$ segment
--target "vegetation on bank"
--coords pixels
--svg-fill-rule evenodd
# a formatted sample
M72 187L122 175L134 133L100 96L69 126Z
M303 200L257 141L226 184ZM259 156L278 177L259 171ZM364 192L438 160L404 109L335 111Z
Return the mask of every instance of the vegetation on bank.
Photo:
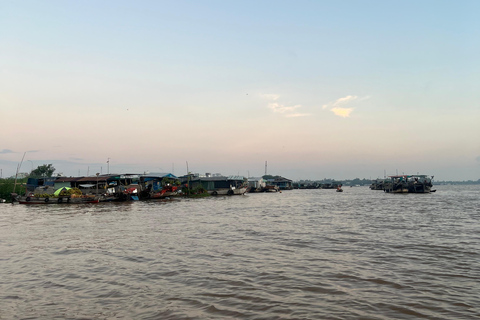
M24 186L27 182L27 178L19 179L17 181L16 188L15 185L15 178L10 178L6 179L0 179L0 199L4 199L8 202L12 202L11 193L24 194L26 190Z
M0 179L0 199L4 199L8 202L12 201L11 193L21 194L25 194L26 190L25 186L27 182L28 178L52 177L56 169L54 168L52 164L46 164L39 166L34 170L32 170L28 177L17 179L15 186L15 179L13 176L12 178Z

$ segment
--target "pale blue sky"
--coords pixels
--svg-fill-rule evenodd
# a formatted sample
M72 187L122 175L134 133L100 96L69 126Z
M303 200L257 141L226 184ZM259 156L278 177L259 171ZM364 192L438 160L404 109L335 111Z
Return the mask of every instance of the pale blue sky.
M441 180L480 179L480 94L478 89L480 82L480 1L8 1L0 0L0 162L4 176L12 175L24 152L28 151L22 172L44 163L51 163L67 176L107 171L106 160L111 157L110 172L174 171L177 176L186 173L186 160L191 171L258 176L263 174L265 160L269 163L269 173L282 175L292 179L353 178L375 178L398 172L430 174Z

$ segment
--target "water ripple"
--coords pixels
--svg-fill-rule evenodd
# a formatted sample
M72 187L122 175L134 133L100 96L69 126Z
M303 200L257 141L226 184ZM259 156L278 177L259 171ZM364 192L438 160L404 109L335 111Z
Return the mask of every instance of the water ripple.
M480 187L439 186L436 193L427 195L393 195L362 188L346 188L342 195L330 190L296 190L273 194L251 194L247 196L75 206L0 206L0 297L2 305L0 319L27 319L471 319L480 318L480 212Z

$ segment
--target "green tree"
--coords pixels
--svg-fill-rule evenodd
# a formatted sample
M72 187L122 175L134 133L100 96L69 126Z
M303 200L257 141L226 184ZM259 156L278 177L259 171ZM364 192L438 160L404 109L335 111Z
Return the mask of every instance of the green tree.
M11 197L11 193L14 192L18 194L24 194L25 192L25 187L22 185L25 184L27 179L18 179L16 187L14 191L14 187L15 185L14 183L15 179L10 178L8 179L0 179L0 199L4 199L8 201L9 202L11 202L12 198Z
M52 177L53 174L56 169L54 168L52 164L46 164L39 166L34 170L31 172L30 177Z

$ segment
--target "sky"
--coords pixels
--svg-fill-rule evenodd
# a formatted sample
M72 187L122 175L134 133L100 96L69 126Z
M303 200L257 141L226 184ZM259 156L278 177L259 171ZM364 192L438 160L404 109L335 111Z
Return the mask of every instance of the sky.
M28 172L40 165L52 164L58 173L70 176L117 173L171 172L178 176L188 173L221 173L227 175L260 176L266 173L297 180L376 178L399 173L435 175L435 180L480 180L480 32L480 1L407 0L403 1L325 1L321 0L271 1L141 1L18 1L0 0L0 166L2 178L14 175L23 157L19 172Z

